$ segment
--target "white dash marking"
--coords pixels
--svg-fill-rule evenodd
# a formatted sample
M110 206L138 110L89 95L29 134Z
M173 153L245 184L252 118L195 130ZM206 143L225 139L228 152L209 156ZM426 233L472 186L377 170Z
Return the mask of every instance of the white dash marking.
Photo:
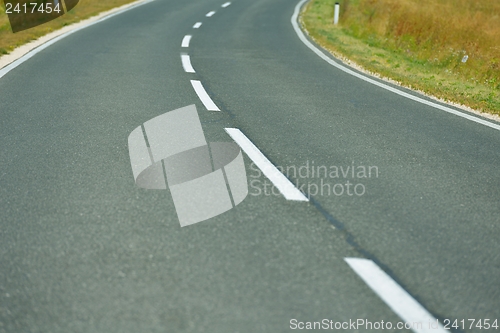
M191 80L191 83L200 100L201 100L207 110L212 111L220 111L220 110L210 97L203 86L201 82L197 80Z
M192 65L190 60L190 56L186 54L181 54L181 58L183 69L184 67L185 72L190 73L195 73L195 71Z
M201 27L202 23L203 22L198 22L194 24L193 27L195 29L197 29Z
M293 185L293 183L282 174L249 139L237 128L225 128L225 130L255 164L283 195L287 200L302 201L309 201L307 197Z
M211 11L207 13L206 16L206 17L210 17L214 15L216 12L215 11Z
M407 323L412 324L412 330L417 333L442 333L447 332L439 322L422 306L377 265L371 260L359 258L343 258L347 263L382 300L401 318Z
M222 5L221 7L225 8L229 6L230 4L231 6L231 2L227 2L223 4Z
M185 47L185 48L189 47L192 36L191 35L188 35L184 36L184 37L182 41L181 46L181 47Z

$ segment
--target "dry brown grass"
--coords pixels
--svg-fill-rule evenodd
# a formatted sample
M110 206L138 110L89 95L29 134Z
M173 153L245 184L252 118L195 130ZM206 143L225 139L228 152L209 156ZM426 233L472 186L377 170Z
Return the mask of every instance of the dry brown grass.
M406 86L414 88L443 99L466 105L475 109L500 115L500 0L311 0L301 18L306 29L323 47L352 60L367 70L395 80ZM339 1L341 5L340 21L338 27L332 24L334 1ZM467 61L462 63L463 56L468 56Z
M92 16L96 15L101 12L126 4L135 1L133 0L81 0L77 6L66 14L54 20L47 23L21 32L13 33L12 32L7 15L5 13L5 7L3 2L0 2L0 55L9 53L15 48L30 41L38 38L50 32Z
M411 53L416 60L428 60L454 71L468 79L479 80L493 80L498 83L500 71L500 1L495 0L360 0L344 0L344 25L354 35L358 37L379 36L379 43L386 48ZM461 61L465 55L469 56L467 61L464 65Z

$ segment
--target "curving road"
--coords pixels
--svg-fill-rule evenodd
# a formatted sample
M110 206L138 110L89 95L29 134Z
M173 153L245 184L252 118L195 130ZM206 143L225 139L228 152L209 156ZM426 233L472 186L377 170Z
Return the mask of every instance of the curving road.
M336 68L307 48L290 23L298 1L286 0L225 1L156 0L74 33L48 47L0 78L0 139L0 332L289 332L305 323L328 319L337 324L359 320L396 323L408 321L418 311L446 326L447 320L466 320L461 332L494 332L470 325L469 319L500 321L500 132L491 120L488 126L394 93ZM133 129L157 115L196 103L207 141L231 141L225 128L238 128L250 142L310 198L309 202L285 199L247 156L245 160L250 187L248 197L235 209L204 222L181 229L169 191L142 190L134 185L126 139ZM352 263L371 263L385 273L364 275ZM386 332L440 332L444 329L392 328ZM367 332L371 329L348 326L336 330ZM376 289L383 284L380 275L393 287Z

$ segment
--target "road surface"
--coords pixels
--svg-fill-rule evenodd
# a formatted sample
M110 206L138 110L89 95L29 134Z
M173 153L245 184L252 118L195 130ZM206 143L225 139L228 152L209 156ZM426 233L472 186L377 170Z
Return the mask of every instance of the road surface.
M465 319L465 332L496 331L469 327L467 319L500 321L500 131L401 96L335 68L312 52L299 38L291 23L297 0L237 0L223 7L224 1L156 0L74 33L43 50L1 78L0 159L0 332L293 332L293 323L329 320L342 323L361 319L372 322L401 323L404 319L346 262L346 258L370 259L416 303L441 322ZM274 165L282 168L292 182L312 198L307 202L286 200L245 156L250 195L234 209L209 220L181 229L169 191L143 190L134 185L126 139L132 130L153 117L190 104L196 104L207 141L231 141L224 128L238 128ZM200 81L211 100L221 111L209 111L192 86L191 80ZM399 329L394 327L386 332L417 332L419 328ZM181 61L181 54L188 55L191 68ZM343 331L369 332L365 327Z

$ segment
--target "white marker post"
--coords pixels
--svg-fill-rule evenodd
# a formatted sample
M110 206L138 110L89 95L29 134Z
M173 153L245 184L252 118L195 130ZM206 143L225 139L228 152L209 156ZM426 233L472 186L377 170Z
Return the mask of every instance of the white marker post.
M337 2L335 3L334 12L334 25L337 25L339 20L339 12L340 6L339 2Z

